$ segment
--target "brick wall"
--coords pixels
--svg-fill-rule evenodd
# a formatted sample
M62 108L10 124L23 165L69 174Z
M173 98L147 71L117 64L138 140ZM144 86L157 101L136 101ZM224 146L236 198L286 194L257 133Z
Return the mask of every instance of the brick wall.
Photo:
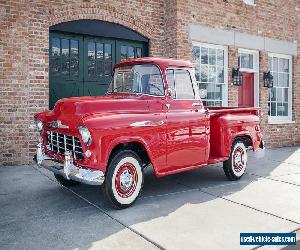
M94 19L118 23L134 30L151 39L150 44L150 54L154 56L162 56L164 48L162 40L164 30L163 19L165 10L163 1L111 1L107 4L107 1L17 1L0 1L0 28L1 32L0 41L0 138L0 165L25 164L30 163L35 150L37 132L29 128L32 123L33 114L47 109L49 96L48 89L48 52L49 26L66 21L81 19Z
M256 7L243 4L241 0L228 0L226 4L223 0L165 0L137 1L133 0L111 1L80 1L70 0L60 1L56 0L46 1L23 1L11 0L9 1L0 1L0 142L0 165L19 164L26 164L30 162L35 149L36 137L34 130L29 128L32 123L32 117L34 113L47 109L48 105L48 49L49 27L60 22L81 19L95 19L119 23L140 33L150 39L150 55L173 57L191 60L191 42L188 35L188 24L198 24L225 29L233 29L243 32L291 41L300 40L299 29L299 3L297 11L296 1L259 0ZM263 113L262 120L263 129L268 143L272 146L279 146L300 143L300 112L295 112L300 110L300 53L298 45L298 57L294 58L293 105L294 109L293 116L296 123L287 125L267 125L267 89L260 87L260 101ZM230 83L231 68L237 65L237 48L229 47L229 83ZM260 83L262 87L262 72L267 68L267 56L266 52L260 52ZM236 105L237 88L229 84L229 104Z
M300 3L292 0L288 1L258 0L256 6L245 5L241 0L230 0L226 1L220 0L211 1L203 0L191 0L187 1L183 0L177 0L177 14L178 18L177 31L177 57L192 60L191 54L192 42L189 38L188 31L189 24L194 24L220 28L226 30L233 30L245 33L293 42L300 42ZM260 50L260 105L262 113L262 127L265 139L270 147L277 147L289 145L295 145L300 143L300 108L300 75L299 44L298 46L298 56L293 58L293 120L296 123L279 125L272 124L268 124L268 89L263 87L263 72L267 71L268 67L268 56L266 52ZM229 72L228 101L229 105L237 105L237 87L231 85L231 69L237 66L237 48L229 47L228 53L229 67L228 65Z

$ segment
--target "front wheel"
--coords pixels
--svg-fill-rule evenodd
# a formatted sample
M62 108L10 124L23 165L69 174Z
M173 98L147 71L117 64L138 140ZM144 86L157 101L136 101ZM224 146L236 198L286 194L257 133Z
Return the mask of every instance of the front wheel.
M232 181L237 180L241 178L245 172L247 165L247 150L245 145L243 141L239 140L238 140L233 143L229 159L228 160L223 162L223 169L228 179Z
M116 154L111 161L108 167L107 173L104 185L105 192L108 199L116 208L121 209L126 208L132 205L136 200L142 188L144 178L143 174L141 161L138 155L133 151L129 150L125 150Z

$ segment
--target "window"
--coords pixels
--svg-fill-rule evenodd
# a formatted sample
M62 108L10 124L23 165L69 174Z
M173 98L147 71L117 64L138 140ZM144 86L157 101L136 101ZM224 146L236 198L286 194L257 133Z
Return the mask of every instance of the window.
M79 40L72 39L66 38L53 37L51 40L50 66L51 76L59 77L63 77L65 79L69 80L73 79L78 78L79 72Z
M253 54L243 53L239 53L238 60L238 64L240 68L248 69L252 69L254 68L253 61Z
M243 0L244 3L250 5L256 5L256 0Z
M171 69L167 70L167 79L169 88L172 90L172 97L176 99L194 99L195 97L193 86L190 74L188 70L181 69L177 69L173 70L174 69Z
M94 41L89 41L88 44L88 56L87 60L88 72L88 79L91 80L96 79L100 77L106 76L110 76L111 75L112 67L112 44L103 43Z
M114 78L109 89L110 92L119 92L140 93L153 95L160 96L164 96L164 88L162 79L160 71L157 66L149 64L146 65L140 65L128 66L120 67L115 69Z
M193 63L195 68L195 72L196 80L198 84L200 96L203 100L205 106L227 106L227 100L228 62L227 48L222 46L209 45L205 44L200 44L194 43L192 51Z
M141 47L137 47L122 45L121 48L121 60L125 60L129 59L138 58L142 57L142 49Z
M269 69L273 77L273 88L269 88L269 99L268 103L269 109L268 113L270 122L278 122L291 121L292 117L291 112L292 114L292 57L288 56L273 54L269 54Z

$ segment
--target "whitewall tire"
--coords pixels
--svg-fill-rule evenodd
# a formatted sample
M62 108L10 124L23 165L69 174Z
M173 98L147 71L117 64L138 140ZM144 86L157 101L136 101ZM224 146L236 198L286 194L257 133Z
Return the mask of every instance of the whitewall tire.
M116 207L120 209L128 207L132 205L136 200L139 195L143 185L144 178L143 174L141 161L139 157L134 151L129 150L125 150L116 154L111 161L108 167L105 183L105 192L107 196L109 201Z
M233 143L229 159L223 163L223 167L225 174L229 180L237 180L241 178L245 172L246 170L248 157L247 156L247 149L243 141L239 140L237 140Z

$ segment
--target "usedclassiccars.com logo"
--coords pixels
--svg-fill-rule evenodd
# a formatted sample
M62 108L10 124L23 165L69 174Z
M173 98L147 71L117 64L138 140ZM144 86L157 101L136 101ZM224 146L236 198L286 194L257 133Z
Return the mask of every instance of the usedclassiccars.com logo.
M296 245L296 233L240 233L240 245Z

